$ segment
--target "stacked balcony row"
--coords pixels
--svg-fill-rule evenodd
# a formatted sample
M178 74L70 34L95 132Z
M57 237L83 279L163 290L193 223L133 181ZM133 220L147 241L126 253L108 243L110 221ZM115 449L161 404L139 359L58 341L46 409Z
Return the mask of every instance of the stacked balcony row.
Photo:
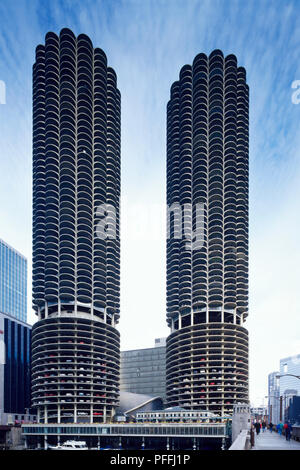
M101 49L94 49L88 36L80 35L76 38L71 31L64 29L58 36L51 32L46 35L45 45L37 46L36 61L33 68L33 304L36 311L41 310L45 305L64 304L77 302L91 306L91 313L101 316L104 309L118 321L119 315L119 284L120 280L119 263L120 254L119 231L120 167L120 96L116 81L116 74L107 64L106 56ZM114 237L106 240L97 236L97 227L101 218L97 209L105 203L109 211L102 213L115 222Z
M217 50L208 57L204 54L199 54L195 59L192 66L186 65L180 71L179 80L172 85L170 101L167 106L167 203L170 208L177 204L182 208L182 217L185 204L184 235L180 220L173 216L170 220L170 235L167 241L167 314L169 325L179 312L191 311L195 308L222 308L236 311L239 316L247 317L248 297L248 86L246 82L245 70L237 65L236 56L230 55L224 58L222 52ZM182 238L176 237L177 231L183 234ZM203 217L199 225L199 213Z

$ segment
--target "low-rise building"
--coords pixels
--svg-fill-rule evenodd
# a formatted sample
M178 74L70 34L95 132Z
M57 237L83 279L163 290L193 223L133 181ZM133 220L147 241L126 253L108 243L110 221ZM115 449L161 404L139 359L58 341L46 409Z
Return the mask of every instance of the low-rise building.
M27 322L27 259L14 248L1 239L0 240L0 312L11 316L23 322Z
M136 422L149 423L191 423L195 422L202 423L214 422L220 418L214 413L208 411L186 410L180 407L169 407L171 408L161 409L162 410L141 411L137 412L136 417Z

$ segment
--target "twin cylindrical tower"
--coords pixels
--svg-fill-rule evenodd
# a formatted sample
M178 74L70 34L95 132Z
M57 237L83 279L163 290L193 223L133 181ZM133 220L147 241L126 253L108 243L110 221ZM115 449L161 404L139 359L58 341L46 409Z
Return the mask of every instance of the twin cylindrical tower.
M105 54L84 35L75 36L69 29L63 29L59 35L47 33L44 45L37 46L33 75L33 306L38 316L32 335L32 372L33 406L37 408L39 423L86 422L99 423L111 420L118 404L119 382L119 334L115 327L119 319L120 267L119 209L120 203L120 95L114 70L108 66ZM236 56L225 56L216 49L209 57L200 53L191 65L181 68L179 80L171 86L171 97L167 107L167 200L169 217L169 236L167 242L167 321L172 330L167 342L167 397L169 406L178 405L188 409L207 409L222 414L232 411L233 403L248 401L248 336L243 324L247 316L248 296L248 89L245 70L237 65Z
M235 402L248 402L248 345L247 332L243 326L248 310L248 94L245 68L238 67L235 55L224 57L222 51L214 50L208 58L205 54L196 55L192 66L186 65L181 69L179 79L171 86L171 96L167 108L167 201L169 212L169 237L167 241L167 320L172 332L167 341L167 397L170 406L179 405L189 409L207 409L223 414L231 411Z
M63 29L59 35L48 33L44 44L36 48L36 61L33 68L33 305L40 319L33 327L33 355L32 360L33 382L33 405L37 406L40 422L101 422L111 418L118 401L119 359L119 334L115 328L119 318L120 251L119 228L120 170L120 95L114 70L108 66L104 51L93 46L89 38L84 35L75 36L69 29ZM105 218L108 229L101 232L98 228Z

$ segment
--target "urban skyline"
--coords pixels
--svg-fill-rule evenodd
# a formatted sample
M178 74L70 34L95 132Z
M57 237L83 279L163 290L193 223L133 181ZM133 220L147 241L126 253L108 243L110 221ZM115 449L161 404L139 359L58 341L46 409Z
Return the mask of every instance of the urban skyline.
M61 27L68 26L77 33L85 32L108 53L122 83L122 94L126 94L125 111L122 119L124 123L126 165L123 182L130 202L138 197L142 204L160 203L164 198L164 108L168 95L168 88L175 78L181 65L189 62L200 51L210 52L217 47L223 50L225 54L234 52L249 73L249 81L252 91L252 132L254 136L252 147L252 214L252 243L254 250L254 262L249 274L252 280L251 311L248 327L253 332L251 350L252 379L262 392L256 392L262 397L267 384L260 385L270 370L275 370L279 357L295 354L299 351L297 323L292 332L280 322L282 311L287 308L285 299L289 297L288 310L291 320L296 317L297 293L296 284L298 268L289 269L291 260L299 267L293 250L294 236L297 232L297 221L290 218L297 200L297 118L300 110L291 100L293 81L299 78L295 47L297 40L295 17L295 2L289 2L280 15L272 1L269 11L259 4L257 16L251 6L235 12L221 1L222 10L213 20L216 11L207 2L201 6L195 1L186 9L184 19L180 20L183 4L178 1L170 18L163 24L167 31L163 38L172 37L172 21L179 25L180 34L171 46L168 40L160 42L161 52L156 44L154 57L146 44L152 29L149 18L153 17L157 29L159 24L154 13L159 13L159 8L151 4L150 11L132 7L135 20L143 18L144 34L137 25L125 31L123 46L118 36L111 43L113 36L109 23L119 25L116 14L104 9L103 15L90 15L104 26L101 31L84 15L89 6L93 12L96 6L91 3L84 8L79 6L77 16L71 18L67 8L56 2L56 11L49 6L49 11L43 11L40 23L32 5L30 9L32 29L24 35L27 44L20 57L16 55L17 47L4 25L3 44L3 78L7 89L6 105L1 106L1 124L4 131L1 140L1 148L10 156L4 164L3 172L8 176L2 190L8 193L6 184L10 184L16 198L21 194L16 203L8 201L6 209L2 207L4 226L2 237L30 258L30 178L28 174L28 162L30 158L30 68L33 46L41 42L47 30L59 31ZM127 240L125 231L125 263L123 288L125 296L121 310L127 326L120 324L122 336L127 342L125 348L147 346L154 336L165 336L168 330L164 324L164 265L158 258L163 258L165 243L152 240L132 243ZM253 15L252 33L246 29L243 33L236 29L237 41L228 35L228 27L219 24L225 12L235 24L250 24L248 16ZM274 326L273 337L279 352L277 357L266 356L264 331L269 328L271 317ZM125 67L126 47L138 32L141 36L142 42L131 54L136 53L136 61L131 61L131 70ZM191 24L194 16L212 19L211 31L203 22L203 34L185 30L184 25ZM146 326L144 337L138 337L133 328L141 309L145 309ZM18 130L18 143L12 137L10 127L17 115L23 115ZM257 64L257 53L263 54L266 41L271 49L264 56L264 75ZM154 85L154 92L152 101L146 92L147 74ZM293 225L296 230L283 232L281 228L282 217ZM272 18L274 26L267 31L258 17ZM266 360L264 368L255 370L254 365L263 353ZM147 59L155 57L153 72L147 62L142 59L143 49ZM9 10L3 11L4 22L9 29ZM283 57L279 64L271 55L275 50ZM18 58L20 75L12 76L15 72L14 63ZM132 117L128 103L135 104L137 112ZM277 284L282 271L292 273ZM245 48L250 37L254 46L252 51ZM217 41L213 29L219 25L220 36ZM161 295L149 295L149 285ZM278 338L280 325L283 329L283 338ZM21 20L11 15L23 30ZM9 60L4 62L10 50L14 52ZM279 193L275 189L280 183L283 190ZM150 297L152 302L147 301L145 308L143 299ZM256 40L256 32L262 32L261 38ZM18 207L17 217L11 207ZM141 283L141 271L146 277ZM142 252L145 269L140 260ZM165 76L162 82L155 77ZM134 244L136 259L132 257ZM284 160L275 156L284 154ZM184 43L177 47L183 37ZM202 29L197 22L197 31ZM12 174L12 163L16 169ZM146 81L141 80L141 72Z

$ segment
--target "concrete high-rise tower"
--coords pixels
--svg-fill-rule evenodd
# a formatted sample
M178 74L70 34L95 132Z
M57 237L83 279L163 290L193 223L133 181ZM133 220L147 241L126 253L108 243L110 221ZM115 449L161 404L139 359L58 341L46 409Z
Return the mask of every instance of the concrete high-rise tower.
M59 422L104 422L110 419L118 402L119 360L119 333L115 328L119 315L120 254L119 231L120 165L120 95L114 70L108 66L105 54L100 48L94 48L89 38L82 34L77 37L68 29L63 29L59 36L51 32L47 33L44 44L36 47L36 61L33 67L33 306L38 316L32 335L32 388L33 406L37 408L39 423ZM104 217L109 228L102 233L98 229Z
M248 106L248 88L245 69L238 66L235 55L228 55L225 59L221 50L214 50L208 58L205 54L196 55L192 66L186 65L181 69L179 79L171 86L171 96L167 108L167 202L169 209L169 236L167 242L167 321L172 331L167 340L167 399L169 406L179 405L188 409L205 409L222 414L232 411L234 403L248 403L248 334L243 325L248 314Z

